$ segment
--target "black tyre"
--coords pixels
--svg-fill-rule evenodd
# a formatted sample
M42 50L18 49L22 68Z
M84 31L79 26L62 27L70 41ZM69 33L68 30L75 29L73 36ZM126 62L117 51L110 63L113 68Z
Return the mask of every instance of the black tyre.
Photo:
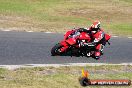
M55 45L51 50L51 55L54 56L62 54L59 52L60 47L61 49L62 47L62 45L59 43Z

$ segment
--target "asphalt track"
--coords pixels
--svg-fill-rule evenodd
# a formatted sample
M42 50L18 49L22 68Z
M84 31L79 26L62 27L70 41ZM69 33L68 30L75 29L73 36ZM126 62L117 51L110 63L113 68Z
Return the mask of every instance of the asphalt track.
M105 53L104 54L101 58L102 59L98 61L92 58L80 57L61 56L51 56L50 51L53 46L58 42L63 39L63 34L47 33L41 33L31 32L33 33L25 32L2 32L1 30L0 35L0 65L14 65L33 64L59 64L78 63L106 63L113 64L128 63L132 63L132 38L122 37L112 37L110 47L108 44L104 50Z

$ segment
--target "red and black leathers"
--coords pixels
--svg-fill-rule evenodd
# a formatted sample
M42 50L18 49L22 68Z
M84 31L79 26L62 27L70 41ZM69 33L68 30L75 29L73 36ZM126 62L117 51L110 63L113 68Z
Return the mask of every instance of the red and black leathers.
M99 59L101 55L101 52L102 52L104 46L103 46L103 42L105 42L104 37L105 37L105 33L104 33L103 29L92 29L92 28L86 28L86 29L83 28L83 29L79 29L78 31L80 32L88 32L90 35L91 36L91 40L93 40L91 41L91 44L95 45L96 49L94 56L95 56L95 59ZM104 41L103 40L104 40ZM85 43L86 44L86 43Z

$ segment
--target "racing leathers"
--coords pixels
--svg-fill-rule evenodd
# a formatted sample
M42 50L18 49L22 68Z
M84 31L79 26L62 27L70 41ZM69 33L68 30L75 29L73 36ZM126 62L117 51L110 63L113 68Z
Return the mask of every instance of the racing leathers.
M96 49L95 54L94 52L94 57L96 60L100 59L101 54L103 54L102 51L103 53L103 49L104 45L102 41L104 40L105 33L104 32L102 29L97 29L99 30L95 31L92 29L91 31L91 28L85 28L87 29L82 28L84 29L80 29L77 31L84 32L88 32L90 35L92 39L91 43L90 44L94 45ZM87 45L89 44L85 43L81 46Z

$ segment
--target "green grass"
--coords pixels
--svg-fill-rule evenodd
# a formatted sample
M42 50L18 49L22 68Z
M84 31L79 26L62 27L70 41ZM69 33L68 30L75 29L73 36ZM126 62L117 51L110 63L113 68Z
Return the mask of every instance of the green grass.
M128 2L132 3L132 0L119 0L121 1Z
M132 35L132 24L128 23L128 24L123 23L125 24L121 23L122 24L116 24L106 25L106 28L109 29L111 29L106 31L111 31L112 30L113 33L120 35L130 35L128 36Z
M25 68L21 68L13 70L2 69L1 67L0 72L0 88L84 88L80 86L78 79L81 75L81 70L83 69L88 70L90 74L89 77L91 79L128 79L132 80L132 73L130 69L132 69L132 66L120 66L114 65L116 66L108 65L104 65L100 66L94 66L76 67L66 67L68 66L62 67L43 67ZM115 88L118 86L100 86L102 87L96 86L93 86L89 87L85 87L88 88ZM126 86L122 86L124 87L117 87L120 88L126 88ZM127 88L131 88L132 86L128 86Z
M25 31L23 30L43 31L65 32L69 29L71 28L78 27L88 27L91 25L92 21L97 19L101 21L103 26L106 31L115 34L115 33L121 35L125 32L126 35L131 35L132 33L131 25L132 23L131 18L132 20L132 4L131 0L91 0L93 1L87 0L0 0L0 28L14 28L11 30ZM121 25L125 25L125 27L123 26Z

